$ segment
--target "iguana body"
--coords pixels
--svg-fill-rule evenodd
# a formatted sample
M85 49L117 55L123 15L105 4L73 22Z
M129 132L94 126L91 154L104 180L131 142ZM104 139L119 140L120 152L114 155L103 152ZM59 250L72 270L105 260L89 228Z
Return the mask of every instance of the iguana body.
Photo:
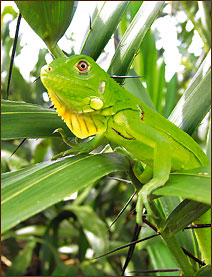
M84 138L98 134L102 134L100 138L105 138L110 142L123 147L146 165L147 170L152 172L142 179L142 174L140 180L142 183L146 183L139 192L140 200L137 207L139 215L136 220L140 222L142 202L149 210L147 196L155 189L165 184L169 177L170 171L174 171L182 169L191 169L209 164L207 157L196 142L187 134L172 123L146 105L125 89L117 84L104 70L100 68L92 58L85 56L76 55L69 58L60 58L55 60L49 65L42 68L41 73L41 81L47 89L50 97L58 113L64 120L72 132L79 138Z

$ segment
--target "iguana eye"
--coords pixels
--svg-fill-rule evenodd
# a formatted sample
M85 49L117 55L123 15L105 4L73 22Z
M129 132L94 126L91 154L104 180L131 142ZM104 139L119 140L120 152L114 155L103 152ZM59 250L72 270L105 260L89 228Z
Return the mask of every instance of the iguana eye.
M77 68L80 70L78 71L85 72L87 71L89 66L87 62L85 61L81 61L77 64Z
M49 72L52 71L52 67L48 66L48 69L47 69Z

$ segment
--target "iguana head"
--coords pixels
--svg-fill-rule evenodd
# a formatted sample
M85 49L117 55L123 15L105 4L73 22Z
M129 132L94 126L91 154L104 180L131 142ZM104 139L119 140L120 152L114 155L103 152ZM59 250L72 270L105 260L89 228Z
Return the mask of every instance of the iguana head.
M56 59L49 64L42 67L40 75L42 83L46 88L51 99L58 113L64 120L68 126L77 137L84 138L102 132L105 127L104 124L97 120L97 117L99 120L99 111L107 108L108 104L110 100L108 95L109 91L106 87L110 78L104 70L100 68L96 62L91 57L80 55L75 55L68 58L63 57Z

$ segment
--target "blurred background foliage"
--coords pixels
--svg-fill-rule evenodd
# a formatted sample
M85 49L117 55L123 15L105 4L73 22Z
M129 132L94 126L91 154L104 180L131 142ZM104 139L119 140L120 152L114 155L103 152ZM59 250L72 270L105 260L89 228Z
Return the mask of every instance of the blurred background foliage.
M129 242L132 236L135 219L134 212L135 200L125 211L109 232L105 231L109 225L133 193L133 187L123 182L119 182L105 177L87 187L82 189L78 193L19 224L14 228L3 235L2 250L2 275L6 276L23 275L53 275L68 276L81 275L88 276L111 275L120 275L120 271L126 256L127 250L120 251L118 254L98 260L90 260L95 250L95 255ZM140 82L140 89L146 90L155 109L167 118L169 116L211 47L211 1L170 1L166 3L142 41L140 48L133 62L130 73L142 76L140 80L127 80L124 85L128 89L134 90L134 82ZM21 141L16 139L2 141L1 172L7 172L52 159L51 156L67 149L61 138L56 138L28 139L14 155L9 157ZM13 101L22 101L47 107L51 105L46 95L45 89L40 81L33 82L39 75L40 70L49 58L46 46L39 50L37 61L29 75L28 79L22 76L20 67L16 65L16 58L25 51L26 45L21 44L24 33L20 32L16 52L15 63L13 67L9 99ZM159 238L135 246L137 250L134 254L128 268L128 273L136 269L166 268L177 267L169 251ZM17 20L18 13L16 8L9 5L2 8L1 21L1 44L2 48L1 91L1 98L6 100L6 92L10 60L14 37L10 28ZM164 46L161 20L166 18L171 21L176 31L177 48L181 56L180 66L170 73L168 55L169 45ZM143 1L130 1L126 8L112 37L112 43L115 51L119 42L141 6ZM209 121L208 115L202 125L194 132L193 137L205 148ZM70 44L69 51L65 50L67 56L74 53L74 46L77 36L69 28L65 35L66 39ZM104 66L104 61L108 59L107 50L98 58L99 64ZM144 237L153 233L151 229L145 226L142 230L140 237ZM191 44L195 48L198 42L198 51L192 51ZM120 173L115 177L126 178L124 174ZM31 60L23 60L22 66ZM73 204L81 208L74 209ZM79 25L82 19L79 14ZM159 256L163 256L163 261L160 260ZM172 275L179 275L179 273L172 273ZM83 6L82 1L78 6ZM160 276L171 274L164 273ZM90 24L88 20L88 31ZM162 24L167 24L167 20Z

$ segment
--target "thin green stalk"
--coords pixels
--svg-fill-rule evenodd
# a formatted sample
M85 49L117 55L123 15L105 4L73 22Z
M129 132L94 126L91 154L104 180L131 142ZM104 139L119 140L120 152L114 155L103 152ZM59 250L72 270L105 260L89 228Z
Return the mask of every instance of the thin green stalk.
M49 49L55 58L64 57L65 57L65 55L58 45L57 43L53 48L48 47L50 48Z

